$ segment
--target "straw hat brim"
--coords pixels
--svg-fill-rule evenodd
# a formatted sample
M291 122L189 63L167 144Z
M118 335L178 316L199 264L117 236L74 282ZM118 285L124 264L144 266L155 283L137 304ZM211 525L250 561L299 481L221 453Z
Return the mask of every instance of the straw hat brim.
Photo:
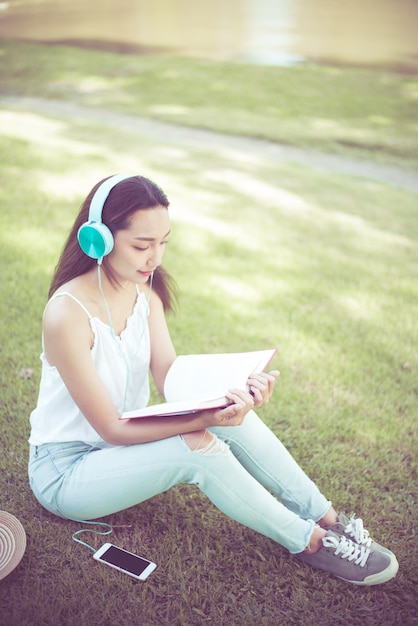
M0 511L0 581L4 578L13 571L13 570L20 562L25 552L26 546L26 534L22 525L18 519L11 514L4 511Z

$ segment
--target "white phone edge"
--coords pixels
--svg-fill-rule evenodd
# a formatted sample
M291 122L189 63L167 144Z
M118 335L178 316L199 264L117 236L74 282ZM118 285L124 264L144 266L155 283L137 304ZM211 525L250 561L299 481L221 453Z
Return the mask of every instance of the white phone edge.
M114 547L125 552L130 552L113 544L108 542L104 544L93 554L93 558L113 568L134 578L134 579L143 581L154 571L157 564L144 557L138 555L134 555L143 560L148 562L149 564L143 572L138 576L126 570L104 560L100 558L110 547Z

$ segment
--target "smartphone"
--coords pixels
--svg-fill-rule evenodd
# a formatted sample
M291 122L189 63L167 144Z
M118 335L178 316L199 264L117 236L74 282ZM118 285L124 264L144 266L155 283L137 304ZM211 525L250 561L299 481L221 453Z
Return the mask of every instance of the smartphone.
M109 543L106 543L93 554L93 558L97 560L105 563L110 566L131 576L138 580L145 580L156 567L156 564L150 561Z

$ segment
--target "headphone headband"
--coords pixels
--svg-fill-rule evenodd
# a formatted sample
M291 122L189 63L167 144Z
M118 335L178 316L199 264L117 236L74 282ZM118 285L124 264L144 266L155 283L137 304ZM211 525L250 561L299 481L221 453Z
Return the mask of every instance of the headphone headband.
M113 236L110 230L106 225L102 223L102 213L104 205L111 191L119 182L132 177L132 175L122 174L117 174L104 181L95 192L90 203L88 221L81 226L78 232L78 239L80 247L85 254L93 259L97 259L100 264L104 256L108 255L112 251L114 244Z
M102 223L102 211L105 203L112 189L120 182L128 178L132 177L132 175L120 174L112 176L103 182L96 191L90 203L89 216L89 221Z

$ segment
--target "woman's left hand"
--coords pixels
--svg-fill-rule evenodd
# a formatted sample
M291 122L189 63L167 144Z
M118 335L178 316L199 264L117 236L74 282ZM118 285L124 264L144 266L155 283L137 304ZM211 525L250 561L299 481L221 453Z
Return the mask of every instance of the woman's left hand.
M269 402L274 390L275 382L281 373L277 370L257 374L253 374L248 378L247 383L249 386L251 395L254 397L254 406L259 407Z

